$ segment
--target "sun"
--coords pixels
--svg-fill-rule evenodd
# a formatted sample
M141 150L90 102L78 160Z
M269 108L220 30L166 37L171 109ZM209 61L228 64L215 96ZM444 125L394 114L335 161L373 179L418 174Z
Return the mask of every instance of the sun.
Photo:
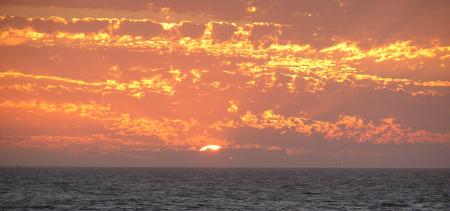
M198 151L217 151L221 149L222 147L218 145L208 145L203 147Z

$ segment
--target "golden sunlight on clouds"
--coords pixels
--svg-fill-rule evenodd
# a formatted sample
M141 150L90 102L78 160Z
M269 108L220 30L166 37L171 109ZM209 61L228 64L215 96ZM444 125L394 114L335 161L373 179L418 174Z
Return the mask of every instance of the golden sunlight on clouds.
M357 1L333 2L288 2L229 1L191 5L149 1L143 9L133 2L121 5L97 3L90 7L88 3L47 2L42 4L25 1L18 5L28 7L29 14L17 12L8 3L0 12L0 142L0 148L48 150L52 152L73 152L92 151L115 155L127 155L130 160L142 152L151 152L180 154L201 151L217 151L224 147L228 157L238 158L240 153L280 153L290 158L308 156L327 157L339 148L343 151L365 151L359 154L409 153L412 148L424 145L448 149L450 141L450 45L448 38L448 13L422 2L418 2L424 9L396 6L387 11L383 4L373 8ZM54 10L73 11L68 14ZM401 8L403 13L391 12ZM413 18L406 14L417 14Z

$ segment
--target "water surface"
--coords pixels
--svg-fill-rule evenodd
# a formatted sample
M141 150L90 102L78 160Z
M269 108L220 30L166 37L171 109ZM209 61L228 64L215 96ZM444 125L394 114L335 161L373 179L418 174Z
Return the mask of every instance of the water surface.
M239 210L329 210L338 209L409 210L413 209L450 210L450 170L398 169L301 169L189 168L0 168L0 210L11 209L109 209L196 210L234 209Z

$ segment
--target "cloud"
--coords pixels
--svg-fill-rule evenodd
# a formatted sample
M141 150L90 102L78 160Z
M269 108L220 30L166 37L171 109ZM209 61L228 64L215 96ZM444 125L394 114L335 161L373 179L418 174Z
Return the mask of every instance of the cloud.
M155 22L151 21L132 21L124 20L120 22L118 29L114 32L120 35L142 36L147 38L159 35L163 32L163 27L159 24Z
M282 115L276 114L271 110L267 110L262 114L256 115L249 111L245 112L237 122L232 120L228 123L218 122L213 126L220 131L226 128L233 128L248 127L258 129L266 129L268 128L280 131L280 134L287 133L296 133L308 136L315 134L321 135L328 140L351 140L360 143L368 143L379 144L394 143L398 144L405 143L435 142L442 143L450 141L450 134L445 134L433 133L423 130L414 131L397 123L395 119L391 118L385 118L378 121L366 121L354 116L341 115L337 121L333 122L317 120L313 120L306 117L285 117Z
M15 149L42 151L80 153L96 152L142 162L162 158L181 163L170 155L178 154L189 162L200 162L204 157L196 151L206 145L220 145L223 149L215 161L225 165L240 165L262 156L267 156L290 165L305 159L322 166L340 156L347 159L392 157L396 153L408 158L417 151L416 146L448 146L450 125L448 115L450 50L442 29L448 14L438 7L442 2L407 4L403 1L380 4L351 1L298 2L250 1L202 2L198 4L181 1L98 2L82 1L55 2L5 1L5 15L0 18L0 66L0 146ZM34 7L27 16L17 16L13 10L26 5ZM56 7L61 14L54 16Z
M221 42L225 41L230 40L234 33L237 29L233 24L221 22L212 22L210 24L212 36L212 38L214 41Z
M5 6L29 6L42 9L58 7L60 9L69 8L134 12L139 16L143 12L154 12L166 17L169 10L170 17L178 16L201 19L234 22L242 21L247 22L273 22L292 25L291 31L283 35L297 41L301 40L322 47L324 42L329 44L331 39L356 40L363 42L383 44L398 39L407 40L415 38L418 42L425 42L436 37L445 38L447 33L445 26L449 16L445 8L449 6L447 1L433 0L425 2L417 0L412 1L402 0L393 2L386 0L375 3L354 0L342 2L338 1L311 2L305 1L285 2L265 1L249 2L235 0L224 2L215 2L199 0L188 3L182 0L161 1L157 0L141 0L130 2L122 0L104 1L71 1L65 2L48 0L38 1L20 0L18 1L2 1L1 4ZM247 8L255 8L255 12L249 13Z
M78 19L73 19L69 22L67 24L66 30L71 33L92 33L107 32L108 30L111 26L111 21L107 19L101 19L85 18L82 18Z
M25 0L13 1L5 0L0 4L11 6L21 6L44 7L63 7L72 8L99 9L103 9L126 10L145 10L150 1L146 0L137 0L132 3L126 1L120 0L104 0L94 1L90 0L86 1L64 1L64 2L52 0L45 0L33 1Z
M182 21L178 29L181 35L184 37L198 38L202 36L204 32L205 28L205 26L201 24L196 24L196 23L184 21L183 23Z

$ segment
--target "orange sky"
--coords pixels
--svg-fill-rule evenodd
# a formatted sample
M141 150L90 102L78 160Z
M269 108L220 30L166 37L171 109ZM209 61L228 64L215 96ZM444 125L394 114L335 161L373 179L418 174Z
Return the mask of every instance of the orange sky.
M424 1L346 1L332 0L310 1L181 1L122 1L39 1L18 0L0 2L0 165L117 166L208 166L327 167L450 167L450 59L449 2L436 0ZM215 144L221 148L212 154L199 149Z

